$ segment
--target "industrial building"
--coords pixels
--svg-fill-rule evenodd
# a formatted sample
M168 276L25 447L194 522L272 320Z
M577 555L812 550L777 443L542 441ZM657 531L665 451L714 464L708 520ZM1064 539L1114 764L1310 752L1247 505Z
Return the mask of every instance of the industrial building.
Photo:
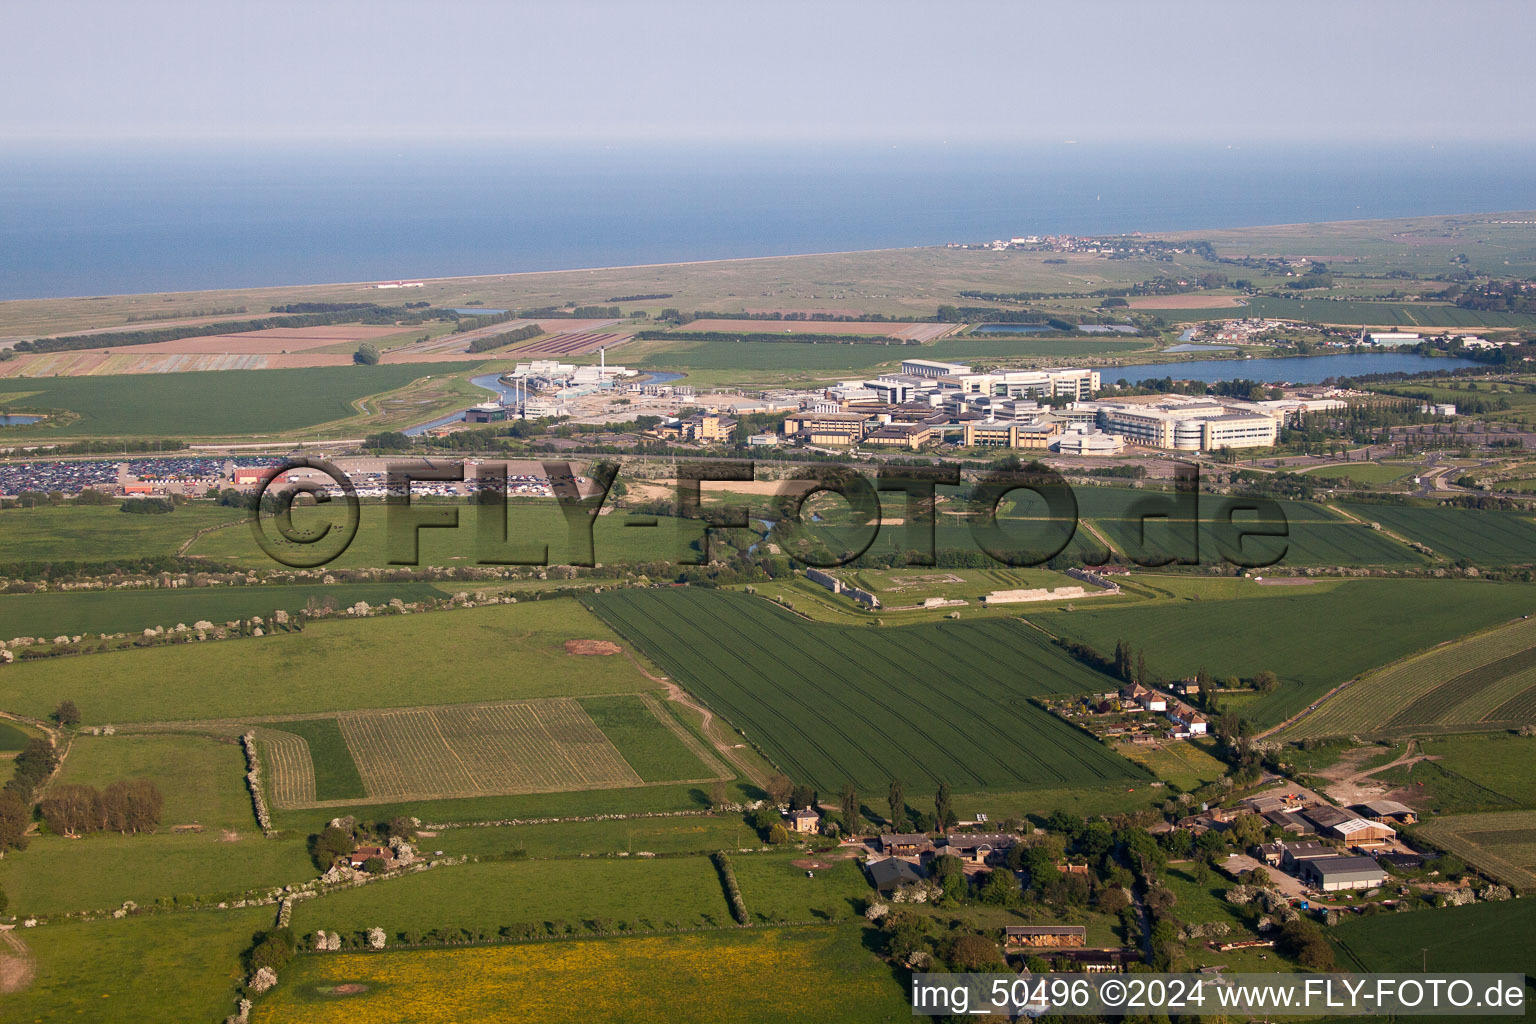
M1107 432L1122 435L1128 443L1153 448L1194 451L1274 446L1278 438L1280 419L1268 410L1250 403L1225 403L1207 399L1196 400L1169 398L1153 403L1103 401L1090 403L1097 413L1097 425Z
M1364 889L1374 888L1386 882L1387 874L1374 859L1368 856L1333 856L1306 860L1300 863L1298 875L1303 882L1323 892Z

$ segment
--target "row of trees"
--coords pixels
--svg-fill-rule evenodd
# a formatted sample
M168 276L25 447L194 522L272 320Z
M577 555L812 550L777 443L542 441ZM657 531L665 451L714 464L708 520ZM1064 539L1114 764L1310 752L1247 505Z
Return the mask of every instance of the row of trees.
M71 784L53 786L38 804L38 810L51 831L64 836L77 836L100 831L114 831L125 834L151 830L159 824L164 804L163 796L152 781L144 779L114 781L101 792L91 785Z

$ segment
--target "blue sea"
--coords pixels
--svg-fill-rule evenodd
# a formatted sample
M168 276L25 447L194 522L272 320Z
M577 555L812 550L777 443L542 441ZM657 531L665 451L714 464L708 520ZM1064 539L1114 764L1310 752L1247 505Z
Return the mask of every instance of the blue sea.
M467 275L971 242L1029 234L1099 234L1536 208L1536 149L1395 145L1389 147L1180 146L868 144L550 146L467 141L355 144L8 145L0 156L0 299Z

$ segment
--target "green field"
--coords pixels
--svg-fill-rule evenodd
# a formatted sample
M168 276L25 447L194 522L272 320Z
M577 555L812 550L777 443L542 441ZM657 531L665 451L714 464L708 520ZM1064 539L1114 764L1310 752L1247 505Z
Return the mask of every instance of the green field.
M1175 784L1183 791L1191 791L1205 784L1219 780L1226 772L1227 766L1192 741L1172 741L1156 747L1133 744L1122 744L1115 749L1124 756L1146 768L1160 779Z
M0 402L14 411L25 409L70 411L80 418L58 427L47 421L31 427L8 428L6 436L18 439L61 436L270 436L356 415L358 400L397 389L424 376L464 371L464 363L413 364L67 377L0 378Z
M567 655L563 641L578 638L617 641L614 633L571 600L561 599L413 615L314 622L302 633L124 651L13 664L0 673L0 707L40 718L50 713L64 694L77 702L88 724L278 716L299 713L544 696L619 693L656 688L626 659Z
M198 735L174 734L141 735L121 734L110 736L75 736L56 782L89 784L104 790L112 781L143 778L153 781L165 799L161 830L188 824L248 831L256 827L251 799L244 782L245 762L241 748L234 742Z
M1536 891L1536 810L1501 810L1490 813L1459 814L1436 818L1419 827L1418 833L1437 845L1457 855L1486 874L1526 892Z
M739 814L720 815L693 815L674 818L635 818L624 821L559 822L516 826L471 827L442 830L436 837L422 839L418 845L428 853L441 849L447 855L497 856L519 850L536 859L561 856L654 853L700 853L758 845L758 837Z
M6 721L0 721L0 753L11 753L21 751L32 737L29 733Z
M0 884L11 897L11 913L55 915L73 911L111 911L129 899L145 907L183 897L229 899L248 890L282 886L309 880L317 874L302 838L278 841L264 839L253 823L232 842L215 828L200 833L123 835L101 832L79 840L49 835L32 839L27 850L0 858Z
M1386 734L1504 728L1536 719L1536 622L1524 618L1455 643L1442 646L1366 676L1284 731L1285 739L1358 734ZM1515 594L1505 615L1527 614Z
M1322 466L1306 470L1304 475L1332 480L1346 480L1368 485L1389 484L1406 478L1420 471L1422 466L1387 463L1358 462L1354 463Z
M241 510L205 504L180 506L167 515L142 515L122 513L117 507L66 506L0 510L0 564L35 562L98 562L173 554L200 529L238 522L248 514Z
M1520 737L1505 734L1489 736L1455 736L1425 741L1420 744L1420 751L1437 759L1435 763L1509 799L1520 806L1536 808L1536 774L1531 771L1532 764L1536 762L1536 737Z
M271 907L221 911L203 911L81 923L57 923L17 932L35 957L36 977L26 989L0 997L0 1017L11 1022L148 1020L202 1024L221 1020L234 1011L238 985L243 981L239 955L251 945L252 934L272 924Z
M591 607L762 750L792 778L830 792L847 780L867 790L896 777L921 792L943 780L961 791L1059 786L1141 778L1141 771L1079 731L1028 702L1031 696L1110 689L1114 682L1078 664L1018 621L1001 619L874 629L811 624L765 601L737 593L683 588L660 590L617 590L589 597Z
M288 967L281 985L255 1008L252 1024L328 1024L343 1016L380 1024L454 1024L466 1021L624 1020L628 1024L777 1024L799 1018L799 1007L824 1024L857 1024L910 1018L902 975L870 954L866 943L879 940L861 926L725 929L692 934L502 945L478 948L303 956ZM327 994L345 982L363 986L362 995L340 997Z
M1043 628L1086 644L1107 656L1122 639L1135 650L1144 650L1150 672L1159 679L1180 679L1204 669L1216 677L1252 678L1261 671L1275 671L1282 683L1274 692L1254 699L1242 712L1264 725L1275 725L1303 709L1334 686L1376 666L1510 618L1532 608L1532 593L1521 585L1452 580L1361 580L1320 582L1302 587L1260 587L1246 580L1246 597L1222 600L1202 599L1198 592L1176 600L1103 608L1084 606L1073 612L1031 616ZM1154 577L1133 575L1135 581Z
M831 866L810 871L791 862L804 855L796 854L739 854L731 857L732 865L750 917L756 923L784 922L843 921L857 918L874 894L858 861L849 857L830 862Z
M61 592L0 596L0 620L7 637L26 635L50 639L58 635L86 635L134 632L157 625L167 629L206 620L218 624L254 616L270 616L275 609L293 613L304 609L312 599L321 602L331 600L337 608L347 608L362 600L375 607L396 598L408 603L447 597L451 594L429 583L402 582L379 584L291 585Z
M546 556L550 565L569 564L573 551L566 521L555 500L509 502L506 551L479 545L479 506L457 503L458 528L419 530L419 548L391 549L389 523L396 510L379 503L367 503L361 508L358 533L346 551L328 565L335 568L383 567L398 559L402 565L415 556L421 565L446 567L505 557L533 562ZM654 526L626 526L632 518L621 512L598 517L592 531L594 558L600 563L698 560L697 543L704 533L701 521L659 517ZM236 528L212 532L193 543L187 554L255 568L279 568L278 563L259 546L250 529ZM330 507L310 507L294 512L295 528L307 533L322 524L338 522L342 513ZM295 547L279 540L277 549L284 552ZM424 504L421 509L444 508Z
M1536 562L1536 523L1530 516L1501 511L1479 511L1455 508L1390 505L1355 505L1344 507L1363 520L1379 522L1383 527L1409 539L1425 544L1443 558L1462 560L1482 567Z
M362 799L367 795L361 775L335 718L318 718L281 721L264 723L263 729L269 728L301 737L307 745L315 781L315 796L316 800Z
M1529 769L1536 751L1536 738L1506 734L1449 736L1420 742L1419 751L1433 758L1390 769L1374 778L1407 788L1412 805L1431 816L1470 812L1536 808L1536 779Z
M1311 298L1306 299L1260 295L1246 299L1246 306L1239 310L1230 308L1160 309L1153 311L1165 321L1174 322L1229 319L1235 317L1256 317L1297 320L1331 324L1404 327L1447 327L1470 328L1478 327L1525 328L1536 326L1536 316L1529 314L1494 312L1423 303L1385 302L1339 299Z
M1536 958L1536 901L1525 899L1431 910L1348 918L1326 933L1341 955L1341 966L1362 971L1389 973L1448 972L1510 972L1529 975ZM1528 976L1526 989L1527 1001L1536 996Z
M658 782L701 777L709 770L701 764L699 756L674 733L658 720L657 714L671 715L663 705L654 713L641 696L621 696L586 698L580 701L581 707L644 782Z
M393 938L402 931L428 932L434 929L471 929L493 934L502 926L528 924L544 932L546 924L565 923L584 929L584 922L600 919L629 921L632 927L723 925L731 918L718 874L707 856L644 859L582 859L491 861L442 867L336 893L296 905L292 926L301 934L319 929L351 932L379 926Z

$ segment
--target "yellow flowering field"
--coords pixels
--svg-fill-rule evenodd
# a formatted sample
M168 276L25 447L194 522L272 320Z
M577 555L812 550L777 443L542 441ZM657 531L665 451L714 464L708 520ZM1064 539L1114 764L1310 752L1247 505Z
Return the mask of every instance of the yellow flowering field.
M909 1018L900 978L863 947L861 923L835 927L729 930L674 935L516 944L486 947L303 955L285 970L279 986L256 1005L253 1024L324 1024L353 1019L378 1024L468 1024L490 1020L499 1022L620 1021L630 1024L766 1024L798 1019L809 1010L818 1021L883 1021Z

